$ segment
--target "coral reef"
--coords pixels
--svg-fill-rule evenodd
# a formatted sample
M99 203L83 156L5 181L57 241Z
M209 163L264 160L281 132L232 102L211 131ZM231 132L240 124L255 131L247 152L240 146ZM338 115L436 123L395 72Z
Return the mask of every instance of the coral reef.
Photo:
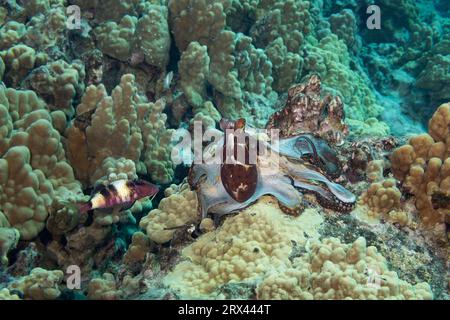
M370 223L379 223L381 218L404 227L408 225L412 226L412 214L402 209L405 204L402 204L402 194L397 185L396 179L392 178L385 178L384 173L385 167L384 160L373 160L368 163L366 175L368 180L371 182L366 191L362 193L359 200L359 204L354 211L354 214L359 218Z
M10 291L6 288L4 288L0 290L0 300L20 300L19 296L15 294L11 294Z
M164 191L165 197L160 203L158 208L150 211L148 215L141 220L140 227L143 228L150 239L155 242L161 244L172 240L177 228L187 225L194 224L200 217L197 209L198 205L197 194L193 191L191 191L188 184L185 183L178 186L174 184Z
M31 91L22 91L11 89L0 89L1 102L0 106L3 114L1 151L2 155L1 163L2 191L1 209L8 222L7 227L11 226L17 228L21 234L21 238L29 240L36 236L44 227L46 218L52 210L52 205L71 197L76 199L82 196L81 185L75 180L72 169L66 160L59 132L53 126L54 118L56 123L60 117L58 110L51 114L43 102Z
M16 247L18 243L20 236L20 234L18 230L13 228L0 228L0 261L1 265L6 265L8 264L8 260L7 256L8 252Z
M450 191L450 131L449 127L450 123L450 104L447 103L440 106L432 117L429 122L429 134L424 134L415 136L410 139L409 143L395 150L392 155L391 159L394 176L398 179L403 182L403 188L415 196L415 204L420 214L423 224L431 226L448 221L449 215L448 204L433 203L433 200L440 197L449 199Z
M374 1L268 0L0 0L0 300L141 299L448 299L448 225L450 221L450 58L448 5L444 1L378 0L382 13L381 29L367 27L367 9ZM209 160L234 158L225 152L228 146L249 156L236 163L211 164ZM70 290L67 267L76 265L81 269L80 290ZM194 144L181 154L173 151L181 130L183 141L194 133ZM244 143L236 142L223 132L231 129L247 135ZM256 163L249 161L252 140L258 142ZM138 192L138 182L164 192ZM190 154L203 155L202 161L187 161Z
M40 268L36 268L31 271L30 275L26 276L15 282L10 285L9 289L17 290L23 293L24 299L39 300L53 300L57 298L61 293L59 289L59 286L63 279L64 275L62 271L58 270L50 271Z
M173 272L165 278L165 282L181 291L182 296L199 297L222 297L220 287L229 282L240 282L255 283L257 298L262 299L432 299L433 295L427 282L412 285L398 278L396 273L389 270L385 258L372 246L367 246L366 241L362 236L351 244L343 244L338 238L327 238L320 241L316 238L318 227L322 222L320 215L312 210L298 218L286 217L270 199L263 199L251 208L245 210L238 215L227 219L218 230L206 234L183 251L183 256L190 260L179 263ZM291 255L294 249L292 243L306 251L297 257ZM374 273L372 279L369 271Z
M424 299L428 300L433 298L430 287L427 283L420 283L413 285L399 279L396 273L388 270L385 258L377 252L376 247L367 247L365 239L361 237L351 244L342 244L337 238L329 238L311 244L309 251L304 257L294 259L293 266L279 274L274 274L267 277L257 288L258 299L299 299L306 300L313 299L317 300L342 299L406 299L419 300Z
M164 107L164 101L160 100L154 103L147 103L140 100L135 83L135 76L128 74L122 77L120 85L113 90L112 95L108 96L103 85L88 87L77 110L78 116L66 132L67 140L66 144L69 160L74 168L77 178L87 184L96 184L93 178L99 175L94 173L104 162L108 158L124 158L136 162L136 169L138 173L149 173L156 182L167 183L171 181L173 174L173 170L170 157L172 130L166 128L166 122L167 116L163 113Z

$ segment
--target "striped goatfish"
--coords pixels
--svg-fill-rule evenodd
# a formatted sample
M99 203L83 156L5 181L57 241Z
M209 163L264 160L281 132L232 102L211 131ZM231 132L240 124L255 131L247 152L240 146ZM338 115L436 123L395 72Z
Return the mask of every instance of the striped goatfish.
M107 209L120 207L122 211L128 209L138 200L147 197L154 197L159 191L159 187L143 180L117 180L108 185L101 185L95 189L91 199L79 208L80 213L86 213L91 210L98 209Z

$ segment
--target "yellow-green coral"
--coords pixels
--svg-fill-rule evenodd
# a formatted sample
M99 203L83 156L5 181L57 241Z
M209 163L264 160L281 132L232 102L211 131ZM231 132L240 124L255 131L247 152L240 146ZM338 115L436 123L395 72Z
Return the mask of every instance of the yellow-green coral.
M154 181L164 184L170 183L174 175L174 167L171 158L172 149L173 145L171 140L175 130L167 128L167 115L163 112L165 108L165 101L160 99L154 103L143 103L138 106L138 122L142 132L144 147L143 159L148 173Z
M245 283L255 286L258 299L429 299L433 297L430 287L426 282L413 285L398 278L396 273L389 270L386 260L375 247L366 245L366 240L361 237L349 244L342 244L338 238L326 238L319 241L319 229L323 222L321 215L315 209L308 209L299 217L285 216L271 197L264 197L259 202L234 216L227 218L219 228L202 236L195 242L183 250L182 254L185 260L176 265L175 269L165 277L164 283L177 290L182 297L213 298L224 298L220 293L221 286L233 283Z
M157 209L150 211L148 215L141 220L140 227L144 229L148 237L153 241L160 244L170 241L173 237L177 227L182 227L182 226L194 223L200 219L199 214L197 209L198 203L195 191L191 191L188 184L184 183L179 186L173 185L165 190L165 198L160 203Z
M18 230L14 228L5 228L1 227L1 221L0 223L0 265L7 265L8 263L8 259L7 255L9 251L15 248L19 240L20 236L20 234ZM0 214L1 216L1 211Z
M127 61L131 56L133 49L133 39L136 27L137 19L136 17L125 15L119 23L112 21L108 21L96 28L95 32L98 42L98 46L103 53L122 61Z
M367 178L371 183L368 188L360 197L353 214L364 221L371 223L379 223L382 218L393 223L397 223L402 226L408 225L411 221L411 214L402 209L401 196L402 196L401 191L396 187L397 181L393 178L385 178L383 174L385 163L384 165L384 160L373 160L368 163L366 172Z
M374 95L371 89L367 86L366 81L360 74L350 68L350 57L346 46L343 41L338 39L336 35L332 34L325 37L316 43L310 43L305 46L309 56L305 58L305 68L311 72L317 72L321 77L324 84L338 90L341 94L345 103L345 109L347 118L363 121L380 115L382 109L377 103Z
M21 44L19 44L0 52L0 56L3 60L5 65L5 81L13 86L18 86L22 80L26 77L31 70L45 63L47 58L45 54L36 53L35 49L31 47Z
M403 187L415 196L415 204L420 214L422 223L427 226L433 226L438 223L442 223L448 218L449 212L445 206L434 208L432 201L432 195L450 197L450 131L449 127L450 123L450 104L447 103L440 106L435 113L429 122L429 129L430 135L423 134L412 137L407 144L395 150L391 156L392 170L396 178L403 182Z
M121 292L117 289L115 280L114 275L109 273L105 273L101 278L95 278L91 280L88 286L88 298L92 300L119 300Z
M0 209L8 222L7 227L11 226L18 229L22 239L29 240L35 237L44 227L47 216L52 210L52 205L69 197L77 198L82 196L81 187L74 177L72 169L66 161L60 135L52 126L52 118L44 103L38 99L33 91L20 91L12 89L0 90L0 112L4 117L0 127L1 136L0 151L2 153L0 173L1 179L0 184L1 192Z
M191 42L185 51L184 51L178 64L180 76L180 84L186 96L189 103L194 106L198 107L202 105L206 97L206 80L209 73L209 66L210 60L207 51L207 47L202 45L197 42Z
M150 249L150 242L148 237L142 232L135 232L132 237L132 241L124 257L124 263L128 264L139 263L144 263L146 256Z
M263 127L272 111L272 105L276 96L271 87L273 81L272 74L272 64L263 50L255 47L250 37L226 29L226 12L232 1L203 1L181 0L179 1L171 1L169 5L171 26L174 33L176 45L181 52L185 52L193 41L207 47L207 52L210 60L207 81L214 89L216 106L224 117L235 118L245 117L248 122L256 126ZM254 101L258 101L258 105L255 105Z
M62 60L58 60L49 63L35 71L32 72L26 81L30 89L32 89L41 97L46 101L50 110L62 110L66 115L71 116L74 114L74 109L72 104L74 100L81 96L84 90L84 83L85 73L84 66L81 61L77 60L72 61L70 64Z
M118 24L114 21L108 20L95 29L99 47L102 52L112 57L122 61L126 61L132 58L132 54L137 54L141 53L147 64L155 66L159 68L164 69L167 64L169 59L170 41L170 35L167 20L167 8L163 6L149 5L144 12L143 16L139 18L131 15L125 15Z
M10 291L6 288L4 288L0 290L0 300L21 300L17 294L11 294Z
M1 192L0 201L0 214L5 216L8 222L7 228L11 226L19 230L22 239L29 240L38 235L39 232L43 230L48 213L48 209L51 204L54 191L51 184L40 170L33 170L30 164L30 152L28 148L21 146L10 148L8 151L0 160L0 176L1 180L0 185Z
M34 268L30 274L21 278L17 281L9 285L9 289L20 290L23 294L25 299L38 300L53 300L59 297L61 293L59 287L64 277L64 273L62 271L58 270L49 271L41 268Z
M327 299L402 299L432 299L433 295L430 286L426 283L411 284L398 278L397 272L389 271L386 259L377 251L376 247L366 245L366 240L361 237L351 244L343 244L338 238L327 238L321 241L313 241L307 250L306 254L294 259L293 266L278 273L271 274L260 283L257 288L258 299L313 299L318 300Z
M137 179L136 166L132 160L124 158L118 158L107 157L103 162L101 166L94 172L93 176L92 181L96 181L96 185L100 183L106 185L115 181L120 180L133 180Z
M205 234L183 251L183 256L188 260L182 262L175 267L174 271L165 278L165 282L172 287L179 290L182 296L203 297L214 295L221 285L238 281L255 281L269 271L286 266L291 264L289 258L294 242L300 245L305 245L305 231L310 236L317 236L314 230L321 223L321 218L311 209L298 218L294 218L284 215L276 206L271 198L263 198L255 205L243 211L238 215L226 219L221 227L215 231Z
M152 103L143 102L138 94L134 76L130 74L122 76L120 84L115 88L109 97L103 85L88 87L77 110L78 116L88 114L91 120L85 125L79 125L75 122L66 132L68 139L66 146L69 159L79 180L86 184L94 184L99 177L96 172L107 158L124 158L135 162L137 173L148 173L154 181L162 183L170 183L174 173L171 158L171 139L173 130L166 128L167 116L163 113L165 105L163 100Z
M26 29L25 25L19 22L15 21L9 21L3 25L0 29L0 50L4 50L9 48L17 44L19 44L22 38L26 33Z

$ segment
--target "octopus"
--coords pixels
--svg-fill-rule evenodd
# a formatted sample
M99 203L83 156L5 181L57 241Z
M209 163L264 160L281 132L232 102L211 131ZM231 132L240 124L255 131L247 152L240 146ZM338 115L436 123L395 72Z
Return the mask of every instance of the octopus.
M285 104L280 110L272 115L267 124L266 129L276 128L280 129L280 136L284 137L288 137L306 133L310 134L313 133L318 137L329 143L336 145L342 145L346 136L348 135L348 128L344 121L344 107L341 98L322 89L321 81L318 75L312 75L303 83L292 86L288 91L286 101L281 101L281 105Z
M192 189L196 190L199 199L201 215L205 219L210 212L217 218L230 213L244 209L266 194L277 198L281 209L288 214L298 215L303 207L303 194L310 193L314 195L321 206L343 213L351 211L354 206L356 199L355 195L340 185L327 178L323 170L301 159L302 155L314 153L314 157L319 157L312 144L308 141L309 136L301 135L281 139L278 145L274 145L253 128L246 126L244 120L232 121L223 119L221 123L221 138L210 143L204 150L202 163L193 165L190 170L188 180ZM256 152L255 161L251 161L250 144L250 138L258 141ZM232 135L228 135L228 130L243 133L246 138L238 140ZM240 152L244 152L245 156L236 157Z

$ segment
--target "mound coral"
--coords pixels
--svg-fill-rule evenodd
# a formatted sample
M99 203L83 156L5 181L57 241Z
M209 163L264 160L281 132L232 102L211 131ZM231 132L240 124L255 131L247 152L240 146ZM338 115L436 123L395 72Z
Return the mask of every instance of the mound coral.
M166 129L166 123L167 117L163 112L165 104L162 100L152 103L143 103L138 95L134 75L128 74L122 77L120 85L113 90L112 95L108 96L103 85L88 87L77 110L77 117L71 127L67 129L66 135L68 139L66 145L69 160L75 171L77 178L88 185L95 184L94 178L98 178L96 172L107 158L123 158L128 159L136 163L136 169L138 173L149 173L154 180L161 183L169 183L173 176L173 166L170 159L172 130Z
M257 289L258 299L313 299L318 300L327 299L403 299L432 299L433 295L429 284L424 282L412 285L398 278L397 273L389 270L385 258L378 252L376 247L366 245L366 240L361 237L351 244L342 244L338 238L329 238L312 242L307 253L300 258L294 258L293 267L278 273L270 275L260 283Z
M61 294L59 287L64 277L63 271L57 270L50 271L40 268L34 268L30 274L21 278L17 281L12 283L9 287L10 290L17 290L23 293L25 299L38 300L53 300L57 298Z
M226 219L223 225L215 231L205 234L190 246L183 250L183 254L188 260L177 265L174 271L167 276L165 280L166 284L180 290L183 295L194 297L209 296L221 286L231 281L242 281L255 279L269 270L275 268L290 264L289 255L292 249L292 240L301 245L305 243L305 237L301 225L307 214L295 219L289 217L283 214L271 204L273 200L265 198L253 206L245 210L238 215Z
M47 104L50 110L61 110L70 117L74 115L73 102L79 99L84 91L84 85L85 73L84 66L81 61L75 60L70 64L62 60L57 60L33 70L24 81L23 86L37 93Z
M99 278L95 278L91 280L88 286L88 298L92 300L116 300L132 296L139 292L139 288L141 284L141 278L138 276L134 278L128 275L123 278L122 281L117 281L112 273L105 273Z
M161 244L172 240L177 228L192 224L199 220L200 216L197 208L198 204L197 197L195 191L191 191L188 184L184 183L178 186L174 184L165 190L165 198L160 203L158 209L151 210L148 215L141 220L140 227L145 230L148 237L155 242Z
M19 296L17 294L13 294L6 288L4 288L0 290L0 300L20 300Z
M338 90L342 96L345 104L345 109L347 117L355 120L364 121L372 117L376 117L381 114L382 109L377 103L374 94L367 85L365 79L356 72L349 68L350 58L346 46L343 41L338 39L336 35L329 35L315 44L308 44L305 49L308 50L308 56L305 60L305 68L310 71L317 72L320 76L324 84Z
M187 56L194 49L189 45L194 42L207 47L208 59L203 58L204 66L200 68L204 71L210 69L205 79L214 88L214 97L218 109L224 117L235 118L245 117L249 122L263 127L272 109L270 101L277 97L272 92L272 65L264 51L255 47L252 42L252 38L226 29L226 14L231 2L227 1L220 2L210 1L199 1L183 0L183 1L169 1L170 22L178 49L183 53L188 50Z
M105 273L102 278L96 278L92 280L89 284L88 289L88 295L89 299L94 300L118 300L120 297L120 292L116 287L116 283L115 279L113 275L109 273Z
M0 56L3 61L5 66L4 77L5 82L10 85L14 87L18 86L21 82L27 76L30 71L39 66L45 64L47 57L45 54L37 53L34 48L22 44L18 44L3 51L0 51Z
M124 257L124 263L129 264L139 263L143 263L145 260L150 248L150 244L149 239L143 232L135 232L132 237L132 241Z
M429 122L429 134L423 134L412 137L407 144L395 150L391 156L392 170L396 178L403 182L403 188L408 192L414 195L416 200L415 204L421 216L421 220L425 226L432 226L449 220L449 213L448 200L450 195L450 104L447 103L440 106L432 117ZM445 201L440 201L440 199L447 199L447 205Z
M219 298L222 286L231 283L246 283L255 287L258 299L424 299L432 299L431 289L427 283L412 285L398 278L397 274L389 269L385 259L373 246L367 246L363 237L350 244L343 244L336 238L328 238L318 241L318 229L324 219L313 209L307 209L302 216L295 218L283 215L270 198L264 198L258 203L235 216L226 219L221 227L204 235L183 251L183 255L187 260L179 263L172 272L165 277L165 284L178 290L181 296ZM295 252L304 252L299 256L291 254Z
M0 226L0 265L6 265L8 264L8 260L7 255L9 251L15 248L18 243L20 236L20 234L18 230L13 228L1 228Z
M126 15L117 23L113 21L108 21L98 26L95 31L98 41L98 47L104 53L114 58L125 62L132 58L132 54L141 52L146 63L164 70L169 60L170 40L170 35L167 20L168 11L165 6L150 5L147 9L142 17L138 18L135 16Z
M2 115L0 152L3 156L0 160L0 187L2 191L0 210L7 224L5 227L13 227L19 230L22 239L29 240L36 236L44 228L46 218L51 211L53 205L70 197L78 199L82 196L81 187L74 177L72 169L66 161L65 154L59 133L53 126L53 118L58 120L60 111L50 112L46 109L46 105L31 91L22 91L11 89L0 89L0 111Z
M397 223L402 226L408 225L411 221L411 215L406 211L402 210L401 196L402 197L401 191L397 187L397 181L393 178L385 178L383 174L385 165L383 160L372 160L367 167L367 179L372 182L367 189L361 196L354 212L355 215L362 219L372 223L377 223L382 218L393 223Z
M210 60L207 51L207 47L201 45L197 42L191 42L187 48L183 53L179 62L180 82L181 87L191 105L198 107L202 105L206 97L206 79L209 73L209 66Z

